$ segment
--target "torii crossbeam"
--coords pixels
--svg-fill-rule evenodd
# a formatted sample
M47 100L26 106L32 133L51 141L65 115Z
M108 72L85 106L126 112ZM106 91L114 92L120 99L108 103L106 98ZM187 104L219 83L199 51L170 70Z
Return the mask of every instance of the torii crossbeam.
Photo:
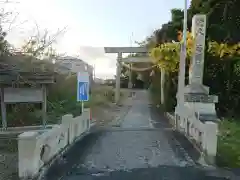
M148 53L148 51L146 47L104 47L105 53L116 53L118 54L117 58L117 62L116 67L117 65L116 76L116 80L115 97L115 102L118 103L120 98L120 80L121 68L121 64L118 62L126 62L130 63L139 62L151 62L151 59L146 57L132 57L124 58L123 60L122 55L124 53Z

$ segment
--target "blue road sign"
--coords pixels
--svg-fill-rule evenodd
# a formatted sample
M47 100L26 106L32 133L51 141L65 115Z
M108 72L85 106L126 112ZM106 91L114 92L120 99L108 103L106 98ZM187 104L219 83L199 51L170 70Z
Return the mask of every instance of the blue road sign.
M88 94L89 90L89 83L87 82L78 82L78 87L79 85L78 92L78 101L88 101L89 99L89 92Z
M89 99L89 78L88 74L83 73L79 73L78 76L78 80L77 84L78 82L77 86L78 84L77 95L77 101L88 101Z

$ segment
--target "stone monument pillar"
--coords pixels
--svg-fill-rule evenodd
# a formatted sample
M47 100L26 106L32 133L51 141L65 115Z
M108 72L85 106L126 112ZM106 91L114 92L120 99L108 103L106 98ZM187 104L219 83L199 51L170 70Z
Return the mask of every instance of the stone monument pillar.
M192 32L194 40L194 43L192 60L189 72L189 85L185 87L184 92L184 102L192 102L205 104L208 103L213 103L213 104L215 108L215 103L218 101L217 96L209 95L209 87L203 85L204 60L205 41L206 31L206 15L195 15L192 20ZM212 113L208 112L213 115Z
M192 136L196 141L200 142L203 151L207 158L210 163L214 163L215 158L216 154L217 144L217 123L215 123L218 119L216 114L215 105L218 101L218 97L214 95L209 95L209 87L203 85L204 55L205 46L206 26L206 15L194 15L192 22L192 32L194 39L194 43L192 60L189 75L189 84L184 89L184 95L182 104L178 102L178 104L175 110L175 124L176 128L184 131L187 136ZM194 133L198 131L198 134ZM201 134L202 132L203 136Z
M201 145L203 152L207 158L206 158L209 162L214 164L215 159L217 150L217 131L218 127L217 123L218 119L216 114L215 105L218 101L218 97L214 95L209 95L209 87L203 85L204 56L205 43L206 29L206 15L194 15L192 22L192 32L194 39L194 43L192 60L191 65L189 72L189 84L184 89L184 93L183 102L179 102L175 110L175 123L176 129L183 131L185 135L195 139L195 141Z

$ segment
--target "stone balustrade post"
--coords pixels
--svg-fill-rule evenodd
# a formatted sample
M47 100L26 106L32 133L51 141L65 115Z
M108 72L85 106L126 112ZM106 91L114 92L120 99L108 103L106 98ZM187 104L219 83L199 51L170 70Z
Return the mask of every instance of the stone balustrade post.
M87 122L87 129L90 129L90 122L91 124L90 119L90 109L88 108L87 107L84 111L86 120Z
M204 126L203 143L203 149L205 152L206 160L207 160L209 164L215 164L215 160L217 152L217 142L218 128L218 124L214 122L206 122L205 121Z
M71 144L69 143L73 142L74 137L73 124L72 126L73 122L72 123L73 119L73 115L71 114L67 114L63 116L62 117L62 125L64 125L68 130L68 140L67 144Z
M40 134L37 132L24 132L18 136L18 173L20 178L32 177L37 173L38 173L40 167L39 166L39 158L37 154L36 155L37 136Z

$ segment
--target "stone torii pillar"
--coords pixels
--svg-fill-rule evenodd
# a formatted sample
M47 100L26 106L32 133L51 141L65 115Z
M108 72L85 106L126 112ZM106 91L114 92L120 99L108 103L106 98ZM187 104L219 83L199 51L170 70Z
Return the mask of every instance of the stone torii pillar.
M129 77L128 88L130 88L128 89L133 88L132 77L132 68L133 64L131 62L129 72Z
M120 63L122 59L122 53L120 52L118 52L116 66L117 67L116 74L116 79L115 94L115 102L118 103L120 98L120 83L121 67L121 63Z
M118 103L120 98L120 82L121 66L120 62L122 62L122 54L125 53L146 53L148 52L146 47L104 47L105 53L113 53L118 54L117 59L116 67L117 65L116 74L116 81L115 98L115 103ZM123 61L125 62L141 62L143 61L138 61L138 58L128 58ZM150 61L148 60L147 60L148 62ZM141 59L140 57L139 59ZM137 61L134 61L135 60Z

